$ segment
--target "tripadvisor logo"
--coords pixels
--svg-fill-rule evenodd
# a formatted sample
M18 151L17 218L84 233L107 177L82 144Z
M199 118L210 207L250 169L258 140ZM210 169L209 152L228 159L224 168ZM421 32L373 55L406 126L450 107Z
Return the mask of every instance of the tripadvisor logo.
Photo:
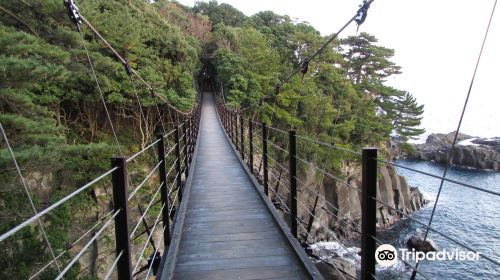
M413 261L418 262L424 260L428 260L435 261L433 260L446 261L446 260L453 261L451 260L460 261L474 261L479 259L479 252L463 251L455 250L451 251L444 249L440 251L431 251L427 252L415 251L415 249L409 250L404 248L399 250L400 258L404 261ZM393 246L389 244L381 244L375 252L375 258L377 263L383 267L387 267L393 265L397 262L398 258L398 253L397 249Z
M389 244L382 244L377 248L375 252L375 256L376 262L380 265L385 267L390 266L396 263L398 258L397 257L397 251L395 247Z

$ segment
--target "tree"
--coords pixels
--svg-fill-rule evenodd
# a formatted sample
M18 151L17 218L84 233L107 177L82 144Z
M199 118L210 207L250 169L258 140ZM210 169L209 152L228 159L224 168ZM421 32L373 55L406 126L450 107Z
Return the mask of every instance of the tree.
M246 17L242 12L236 9L230 5L225 3L218 4L218 2L214 0L209 1L211 2L196 2L193 8L193 12L208 16L212 22L214 26L219 23L222 23L226 25L236 27L241 26L244 21Z
M346 60L347 74L353 83L368 91L376 90L376 87L381 85L389 76L400 73L401 67L390 60L394 55L394 50L387 48L375 45L379 41L376 37L364 32L355 37L351 36L345 39L341 40L341 50L343 53Z
M390 97L382 99L379 103L381 108L385 111L386 116L392 123L393 136L402 141L406 141L410 139L414 139L425 132L425 129L419 128L424 110L424 105L419 105L414 97L409 92L392 89L392 94Z

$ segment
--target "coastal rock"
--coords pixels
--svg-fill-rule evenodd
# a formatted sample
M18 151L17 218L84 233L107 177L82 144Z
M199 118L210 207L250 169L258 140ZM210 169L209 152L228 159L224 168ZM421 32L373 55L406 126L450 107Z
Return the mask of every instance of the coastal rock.
M317 182L317 174L312 168L305 174L307 189L318 191L320 195L325 197L326 201L322 199L318 200L315 216L318 218L313 220L311 235L319 240L334 241L338 238L354 239L359 237L362 213L361 208L361 193L357 190L361 188L361 174L359 168L345 166L344 171L348 174L345 183L329 177L323 178L322 182ZM399 175L393 166L381 166L379 169L377 199L384 203L377 203L377 228L382 229L389 228L404 217L403 213L407 215L416 212L428 202L417 188L413 188L408 185L405 178ZM299 192L299 201L306 201L302 204L308 208L298 207L298 213L301 219L307 223L310 218L310 212L314 207L315 197L306 192ZM300 232L303 237L307 236L307 232ZM324 226L328 224L328 230Z
M356 272L355 265L351 262L340 257L338 257L331 260L337 269L336 269L331 266L320 261L314 264L318 270L325 279L340 279L349 278L345 276L347 275L356 276ZM341 274L339 274L339 271L344 272Z
M458 142L469 140L465 143L456 145L452 155L452 164L458 166L469 168L488 170L492 170L500 172L500 138L487 139L477 138L467 135L459 133L457 138ZM454 132L446 134L432 134L427 138L426 143L414 145L415 153L409 156L410 158L429 161L433 161L441 163L446 163L452 147Z
M438 249L437 245L431 240L430 239L424 240L424 238L419 235L413 235L412 237L407 240L406 244L408 249L415 249L415 251L418 251L426 253L432 251L437 251Z

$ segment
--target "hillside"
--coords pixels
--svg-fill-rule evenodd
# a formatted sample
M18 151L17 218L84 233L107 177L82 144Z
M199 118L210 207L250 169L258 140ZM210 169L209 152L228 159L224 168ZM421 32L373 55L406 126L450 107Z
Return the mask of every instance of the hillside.
M61 0L43 0L23 1L5 0L0 6L0 120L24 174L37 209L44 208L109 168L109 158L118 154L130 154L143 148L159 130L174 123L176 116L164 105L164 99L182 110L189 110L195 102L197 89L208 87L223 90L227 101L233 108L250 108L249 117L258 116L271 125L285 129L293 127L302 135L355 150L367 145L380 147L389 158L387 142L393 138L403 142L424 132L418 129L423 109L408 92L387 86L383 83L390 76L399 74L401 69L391 61L394 50L378 45L375 36L365 33L335 41L301 72L280 88L275 87L327 40L309 24L293 21L290 17L265 11L249 17L227 4L201 2L192 8L165 0L152 3L140 0L82 1L78 3L80 12L141 75L156 88L161 98L156 97L136 78L128 75L125 67L117 61L110 50L84 25L80 34L69 19ZM109 209L109 184L103 184L54 212L44 222L50 243L58 250L65 248ZM0 251L9 255L0 261L2 279L27 278L36 271L31 265L51 258L35 226L0 244ZM4 232L33 215L6 147L2 141L0 148L1 187L0 198L0 232ZM306 158L319 164L334 174L355 181L357 176L348 174L358 163L359 159L314 145L299 144L299 149ZM106 256L111 239L94 245L92 253L71 270L68 278L93 279L102 273L96 263L97 258ZM143 175L148 172L142 165L154 160L154 154L149 154L130 172ZM301 173L325 188L332 182L323 182L302 166ZM52 279L57 269L51 266L40 279ZM400 177L387 171L386 181ZM275 153L277 160L284 160L284 155Z

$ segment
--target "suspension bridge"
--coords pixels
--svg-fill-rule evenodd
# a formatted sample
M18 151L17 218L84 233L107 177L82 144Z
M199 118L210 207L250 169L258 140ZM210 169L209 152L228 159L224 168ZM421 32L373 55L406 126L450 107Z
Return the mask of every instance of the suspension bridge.
M42 265L37 265L30 279L36 279L51 266L59 272L55 279L62 279L96 241L110 234L114 239L113 260L102 274L104 279L225 279L324 279L316 264L322 263L330 267L338 279L378 279L375 267L375 248L382 243L377 237L377 210L381 205L423 226L427 233L433 232L472 252L480 252L472 246L432 227L432 215L427 224L381 200L377 195L378 165L383 164L402 168L441 180L440 192L445 182L499 196L498 192L446 178L447 167L443 175L432 174L406 167L377 157L377 148L366 148L361 151L350 150L300 135L293 128L289 130L274 127L244 114L262 101L238 110L227 106L223 92L207 91L201 88L196 105L188 112L181 111L164 99L162 106L166 106L173 115L169 124L161 123L161 133L134 155L111 158L110 169L39 212L31 203L34 215L1 235L0 242L7 240L26 227L39 227L52 259ZM105 181L112 185L112 209L64 250L54 250L45 234L42 221L48 214L75 197ZM332 233L331 227L322 221L321 214L351 227L361 238L361 266L353 273L331 261L328 253L320 248L314 252L310 246L321 241L312 231L313 224L327 232L345 249L345 242ZM299 165L314 169L318 173L337 182L340 186L356 193L361 199L362 221L355 221L327 199L325 194L313 189L297 175ZM297 147L298 141L350 156L361 163L362 182L360 187L349 183L301 155ZM131 67L128 63L80 13L72 1L66 1L70 16L79 31L82 24L86 24L123 64L133 83L142 83L161 99L153 87ZM299 72L306 73L310 62L352 22L362 23L372 1L365 1L356 14L316 52L306 60L285 79L282 85ZM133 184L130 169L137 159L149 153L155 154L155 163L144 178ZM4 128L0 125L0 129L26 193L31 201L31 197ZM145 205L133 204L146 184L157 185ZM414 264L404 261L411 271L411 278L430 278ZM494 257L482 254L483 260L500 267L500 261ZM68 262L63 262L61 256L78 249ZM153 213L154 223L149 225L146 218ZM94 65L87 51L89 66ZM133 216L135 206L140 214ZM98 86L97 77L92 67L94 77ZM135 245L137 238L144 242ZM113 130L118 146L122 145L118 140ZM317 201L326 206L320 208ZM103 97L103 106L108 110ZM155 104L159 114L159 104Z

